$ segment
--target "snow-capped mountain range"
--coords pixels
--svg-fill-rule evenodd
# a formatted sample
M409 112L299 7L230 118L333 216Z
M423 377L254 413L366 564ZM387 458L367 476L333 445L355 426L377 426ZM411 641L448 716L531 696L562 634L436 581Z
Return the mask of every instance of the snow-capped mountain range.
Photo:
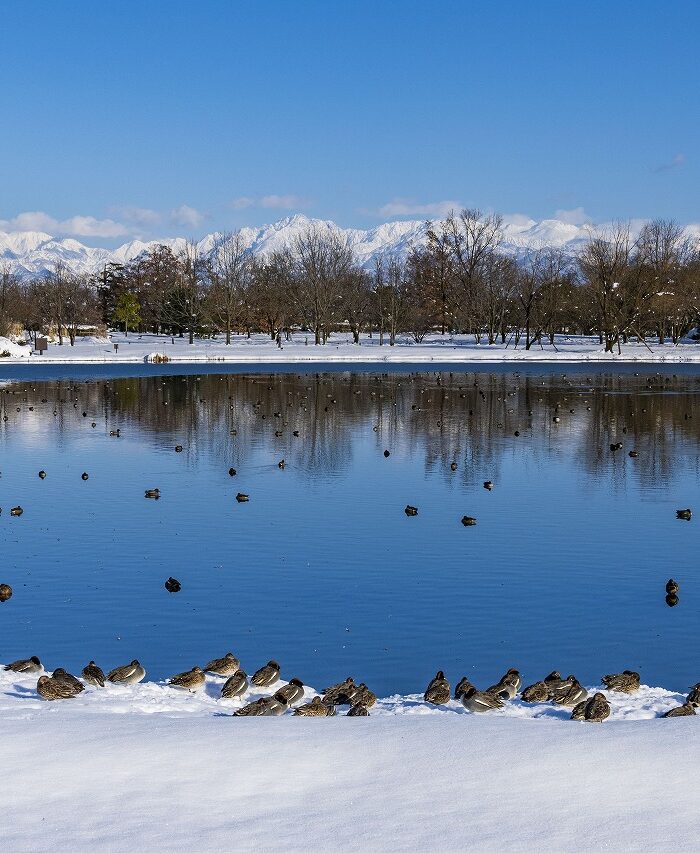
M168 244L176 253L184 248L187 239L180 237L149 241L133 240L113 249L87 246L73 238L55 238L46 233L30 231L18 232L0 232L0 265L6 264L23 278L41 275L52 269L61 260L74 272L92 274L100 271L110 262L125 263L158 244ZM406 256L413 246L425 243L426 227L425 221L396 221L383 224L371 230L343 229L330 221L311 219L299 213L269 225L240 229L245 241L254 253L263 255L292 244L296 237L312 226L325 226L338 232L351 247L359 264L370 270L376 257L385 254ZM564 248L573 253L588 239L591 229L589 225L576 225L554 219L538 221L515 216L504 224L504 250L521 257L528 249L548 246ZM215 232L198 241L202 252L209 252L217 236ZM700 226L689 226L688 231L696 237L700 236Z

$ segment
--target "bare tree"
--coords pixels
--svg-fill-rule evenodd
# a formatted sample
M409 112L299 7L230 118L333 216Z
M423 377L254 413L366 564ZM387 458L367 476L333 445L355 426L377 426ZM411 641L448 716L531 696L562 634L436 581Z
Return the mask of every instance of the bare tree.
M295 289L300 312L314 332L315 344L325 344L333 326L337 321L342 299L342 290L353 267L352 251L342 237L328 227L314 226L295 238L292 249L295 263Z
M248 303L248 295L253 279L253 262L251 253L240 231L225 233L218 236L207 260L207 272L210 283L209 300L211 316L216 324L224 328L227 346L231 343L231 331L236 321L244 319L247 313L244 308Z
M0 335L7 336L11 329L13 322L17 317L19 309L20 289L18 276L11 269L9 263L5 263L0 266Z
M365 271L356 268L351 270L347 276L347 281L344 287L342 297L343 301L342 308L344 318L348 323L353 336L354 344L360 344L360 336L363 328L369 320L372 302L372 290L370 277Z
M672 338L676 337L679 306L684 304L684 291L683 271L689 264L694 254L692 245L682 227L673 220L656 219L647 223L643 226L637 241L638 262L642 264L644 278L651 301L651 310L655 317L659 343L664 343L667 332L671 332Z
M502 217L495 214L485 214L476 209L464 209L457 217L452 213L442 225L445 238L450 248L456 276L460 284L460 293L458 305L466 330L474 333L478 342L481 336L485 319L480 310L484 305L480 292L484 287L486 271L490 268L492 259L502 243Z
M284 330L288 339L290 335L289 326L292 318L294 298L294 260L289 249L285 248L274 252L265 258L255 261L253 265L253 280L251 300L256 315L260 323L267 331L273 341Z
M163 306L163 310L166 323L176 327L181 337L187 331L189 344L193 344L195 332L203 320L206 306L203 282L205 272L204 259L195 240L188 240L178 257L175 279L171 288L167 293Z

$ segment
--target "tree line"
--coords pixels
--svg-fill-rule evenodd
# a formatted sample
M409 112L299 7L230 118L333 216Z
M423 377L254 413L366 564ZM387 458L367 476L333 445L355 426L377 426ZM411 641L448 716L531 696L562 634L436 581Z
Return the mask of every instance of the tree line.
M350 247L337 232L324 226L312 226L288 247L260 257L250 251L239 232L220 234L206 253L190 240L180 252L160 244L125 264L108 263L98 275L75 274L62 262L40 278L20 279L7 265L0 269L0 334L7 334L15 324L35 333L53 330L61 345L66 338L73 344L82 327L102 324L126 331L148 331L188 337L222 334L229 345L233 335L263 331L279 341L300 328L321 345L339 330L350 331L356 344L364 332L377 336L380 344L394 345L400 333L419 343L429 333L472 335L477 342L530 347L554 342L558 333L596 335L609 353L631 338L677 342L699 323L700 252L676 222L660 219L647 222L635 236L627 223L617 223L603 232L592 232L582 248L574 254L558 248L531 249L517 258L505 252L502 217L467 209L427 226L427 240L404 257L388 254L378 256L371 271L358 267Z

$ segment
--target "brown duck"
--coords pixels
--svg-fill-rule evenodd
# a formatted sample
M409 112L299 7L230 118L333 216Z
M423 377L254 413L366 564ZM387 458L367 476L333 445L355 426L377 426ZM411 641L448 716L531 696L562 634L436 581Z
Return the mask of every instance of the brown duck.
M427 687L424 696L425 701L436 705L447 704L450 700L451 693L449 683L445 677L443 671L438 671Z

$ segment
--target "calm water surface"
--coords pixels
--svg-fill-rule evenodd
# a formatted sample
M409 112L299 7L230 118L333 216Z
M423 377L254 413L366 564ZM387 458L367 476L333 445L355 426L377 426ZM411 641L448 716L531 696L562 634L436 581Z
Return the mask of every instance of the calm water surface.
M700 573L698 569L700 381L694 370L658 373L544 372L527 372L353 373L197 374L191 369L159 376L34 379L26 372L0 383L0 528L3 542L0 577L16 594L0 608L0 661L38 653L47 666L78 670L92 657L106 669L139 656L151 678L162 678L232 650L250 672L273 656L282 663L282 674L322 686L352 673L382 694L419 691L439 667L455 680L464 673L482 686L515 665L529 682L556 668L594 684L605 671L639 669L645 682L683 690L700 679ZM667 606L664 586L670 576L681 584L678 606ZM182 581L182 592L170 595L162 586L170 574ZM676 508L698 509L690 523L675 519ZM145 500L144 489L158 487L161 500ZM476 527L461 526L464 514L478 518ZM404 515L406 503L419 507L416 518ZM10 507L20 504L25 514L10 518ZM236 503L238 491L250 494L249 503Z

